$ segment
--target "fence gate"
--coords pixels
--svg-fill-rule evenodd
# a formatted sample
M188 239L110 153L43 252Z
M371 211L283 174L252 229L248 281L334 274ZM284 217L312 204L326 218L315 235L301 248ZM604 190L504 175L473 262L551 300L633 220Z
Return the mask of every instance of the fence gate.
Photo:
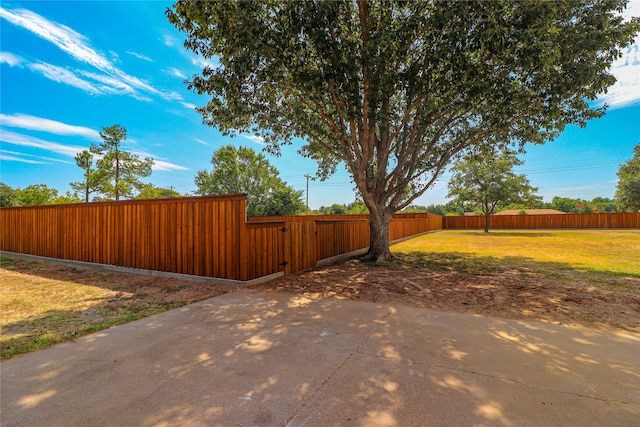
M314 267L316 264L316 232L315 221L310 221L306 222L286 222L284 227L288 230L284 234L284 251L286 263L285 268L285 274L290 274Z

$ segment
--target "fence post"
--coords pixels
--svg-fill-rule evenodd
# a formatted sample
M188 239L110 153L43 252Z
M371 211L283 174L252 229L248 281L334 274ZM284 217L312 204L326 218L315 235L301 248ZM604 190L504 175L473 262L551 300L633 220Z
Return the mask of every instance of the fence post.
M248 254L247 227L246 202L246 194L240 201L240 206L239 208L240 214L238 219L239 223L239 255L240 267L239 276L240 280L244 281L248 280L248 265L249 259Z

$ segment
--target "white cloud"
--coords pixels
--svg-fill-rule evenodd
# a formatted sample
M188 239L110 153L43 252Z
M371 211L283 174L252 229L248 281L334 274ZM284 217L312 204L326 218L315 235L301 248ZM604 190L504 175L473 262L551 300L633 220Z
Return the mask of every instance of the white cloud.
M6 150L2 149L2 154L7 154L16 156L20 156L20 159L26 157L38 159L46 161L44 162L26 161L26 159L22 159L28 163L32 163L49 164L52 162L68 164L76 164L73 162L59 159L55 158L35 155L30 154L11 151ZM17 160L13 159L16 161L20 161L22 160Z
M23 58L8 52L0 52L0 63L5 63L11 66L19 66L24 62Z
M617 81L612 87L610 87L607 93L599 97L599 100L613 108L617 108L622 107L640 102L640 54L638 44L634 44L628 48L625 54L612 65L611 72L615 77Z
M113 94L128 95L145 102L151 102L152 99L137 92L135 89L125 82L107 75L83 71L78 71L79 74L94 80L101 84L95 88L99 90L100 94Z
M241 136L257 144L264 145L266 145L264 138L260 137L261 136L251 135L242 134L239 136Z
M205 59L201 57L197 56L192 56L191 59L192 64L202 69L207 68L215 69L216 68L216 64L209 59Z
M178 93L174 91L170 91L172 92L163 92L161 96L167 100L182 101L182 96Z
M8 131L3 131L0 135L0 140L6 143L21 146L43 149L44 150L73 157L78 153L86 149L85 147L75 146L69 146L57 143L47 141L37 138Z
M616 84L609 88L607 93L599 97L599 101L608 105L613 108L618 108L634 104L640 102L640 35L638 35L633 44L627 47L622 56L612 64L611 73L617 80ZM630 1L623 15L627 21L632 17L640 17L640 1Z
M166 34L162 36L162 39L164 44L167 46L171 47L176 45L177 44L176 40L173 36Z
M79 77L68 69L41 62L37 63L28 64L28 67L32 70L41 74L45 77L53 81L69 85L80 89L93 95L99 95L105 93L93 84Z
M146 151L138 149L136 149L129 152L142 158L150 158L154 160L153 170L162 171L184 170L188 170L188 168L168 162Z
M167 171L182 170L180 171L188 170L188 168L168 162L154 159L154 163L153 168L154 171Z
M31 164L46 164L46 162L39 161L35 160L26 159L5 154L7 152L3 151L0 155L0 160L5 161L12 161Z
M182 105L187 108L193 110L197 108L197 105L187 102L182 102Z
M173 67L170 67L167 69L170 74L176 77L184 79L186 78L186 75L185 75L179 70Z
M86 149L85 147L75 146L69 146L57 143L47 141L37 138L8 131L3 131L0 135L0 140L5 143L21 146L43 149L52 152L73 157L78 153ZM153 171L172 171L176 170L181 171L188 170L188 168L162 160L155 159L153 155L140 150L134 150L130 153L145 157L149 157L154 159ZM33 163L36 161L30 161L26 163ZM11 159L15 161L20 160Z
M52 43L79 61L87 63L97 68L104 70L108 70L113 69L112 64L105 58L88 45L85 37L66 26L50 21L43 17L35 13L25 9L20 9L8 10L0 7L0 16L10 22L27 30Z
M0 124L3 126L19 128L31 130L42 131L60 135L79 135L93 140L100 141L101 137L98 131L86 127L71 125L52 120L29 115L19 114L8 115L4 114L0 114Z
M130 51L126 51L125 53L129 54L139 59L150 62L153 62L153 60L147 56L144 55L136 52Z
M206 142L200 139L196 138L194 138L195 141L200 144L207 146L208 146L210 145Z
M100 78L94 73L90 77L101 82L103 86L98 88L82 79L75 73L67 69L49 64L39 63L29 65L29 67L41 73L52 80L74 86L95 95L109 93L124 93L142 100L149 99L136 93L137 89L151 94L163 96L167 99L173 99L171 93L167 94L155 88L146 82L119 69L108 59L90 46L87 38L68 27L49 20L35 13L25 9L16 9L10 10L0 7L0 16L15 25L21 27L50 42L79 62L92 66L107 75Z

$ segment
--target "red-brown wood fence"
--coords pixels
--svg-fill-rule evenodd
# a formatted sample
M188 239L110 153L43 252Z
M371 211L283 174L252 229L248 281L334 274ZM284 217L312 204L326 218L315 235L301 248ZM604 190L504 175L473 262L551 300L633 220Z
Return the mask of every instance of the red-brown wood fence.
M0 209L0 250L63 259L193 275L245 281L281 272L288 274L315 266L317 261L365 248L369 245L369 215L290 216L246 218L245 195L231 195L79 204L5 208ZM605 214L492 216L490 220L490 228L640 228L640 213L613 213ZM391 241L434 230L447 229L483 229L485 217L442 217L438 215L423 213L419 214L395 214L390 226L389 237Z
M276 217L246 219L244 195L183 198L6 208L0 209L0 250L47 257L185 274L246 281L280 272L287 274L313 267L318 260L368 247L369 241L368 215ZM441 216L427 214L399 215L392 223L389 237L393 240L431 230L442 229Z
M8 208L0 208L0 246L2 250L48 257L153 270L241 280L243 275L241 263L243 243L246 239L245 216L245 197L235 196L112 202Z
M592 228L597 229L618 228L622 229L627 228L636 229L640 228L640 212L624 212L626 213L578 214L534 215L519 215L491 216L489 222L489 229L587 229ZM484 229L485 216L466 217L462 216L443 217L443 229Z

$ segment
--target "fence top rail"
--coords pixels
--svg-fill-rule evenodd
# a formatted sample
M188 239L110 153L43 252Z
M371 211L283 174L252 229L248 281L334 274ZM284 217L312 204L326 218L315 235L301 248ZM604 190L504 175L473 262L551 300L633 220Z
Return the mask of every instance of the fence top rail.
M491 215L490 218L497 218L526 217L557 217L580 216L588 216L605 215L609 216L624 215L636 215L640 212L599 212L597 213L591 212L587 213L575 213L553 214L524 214L502 215ZM483 215L466 216L460 215L453 215L451 216L446 216L446 218L479 218L483 219L486 217Z
M318 219L314 220L315 222L320 223L341 223L360 222L369 222L369 218L354 218L350 219L346 218L341 218L343 219Z
M187 202L203 202L217 200L230 200L228 201L245 200L245 194L234 194L232 195L193 196L170 198L144 199L131 199L116 201L108 201L81 203L52 204L46 205L24 206L2 207L1 210L16 210L39 209L54 209L68 207L116 206L133 205L158 204L167 204Z
M346 220L348 221L356 219L368 220L370 216L369 214L353 214L317 215L313 214L311 215L296 215L274 216L254 216L248 217L248 222L255 222L275 220L286 220L284 221L294 220L321 221L328 220L332 221L339 220ZM425 213L398 213L398 212L393 215L393 219L425 219L429 217L435 217L442 218L442 216L437 214L424 212Z
M272 226L276 225L279 226L283 225L287 222L283 220L281 221L277 221L273 220L275 221L254 221L246 222L246 226L257 228L265 226Z

